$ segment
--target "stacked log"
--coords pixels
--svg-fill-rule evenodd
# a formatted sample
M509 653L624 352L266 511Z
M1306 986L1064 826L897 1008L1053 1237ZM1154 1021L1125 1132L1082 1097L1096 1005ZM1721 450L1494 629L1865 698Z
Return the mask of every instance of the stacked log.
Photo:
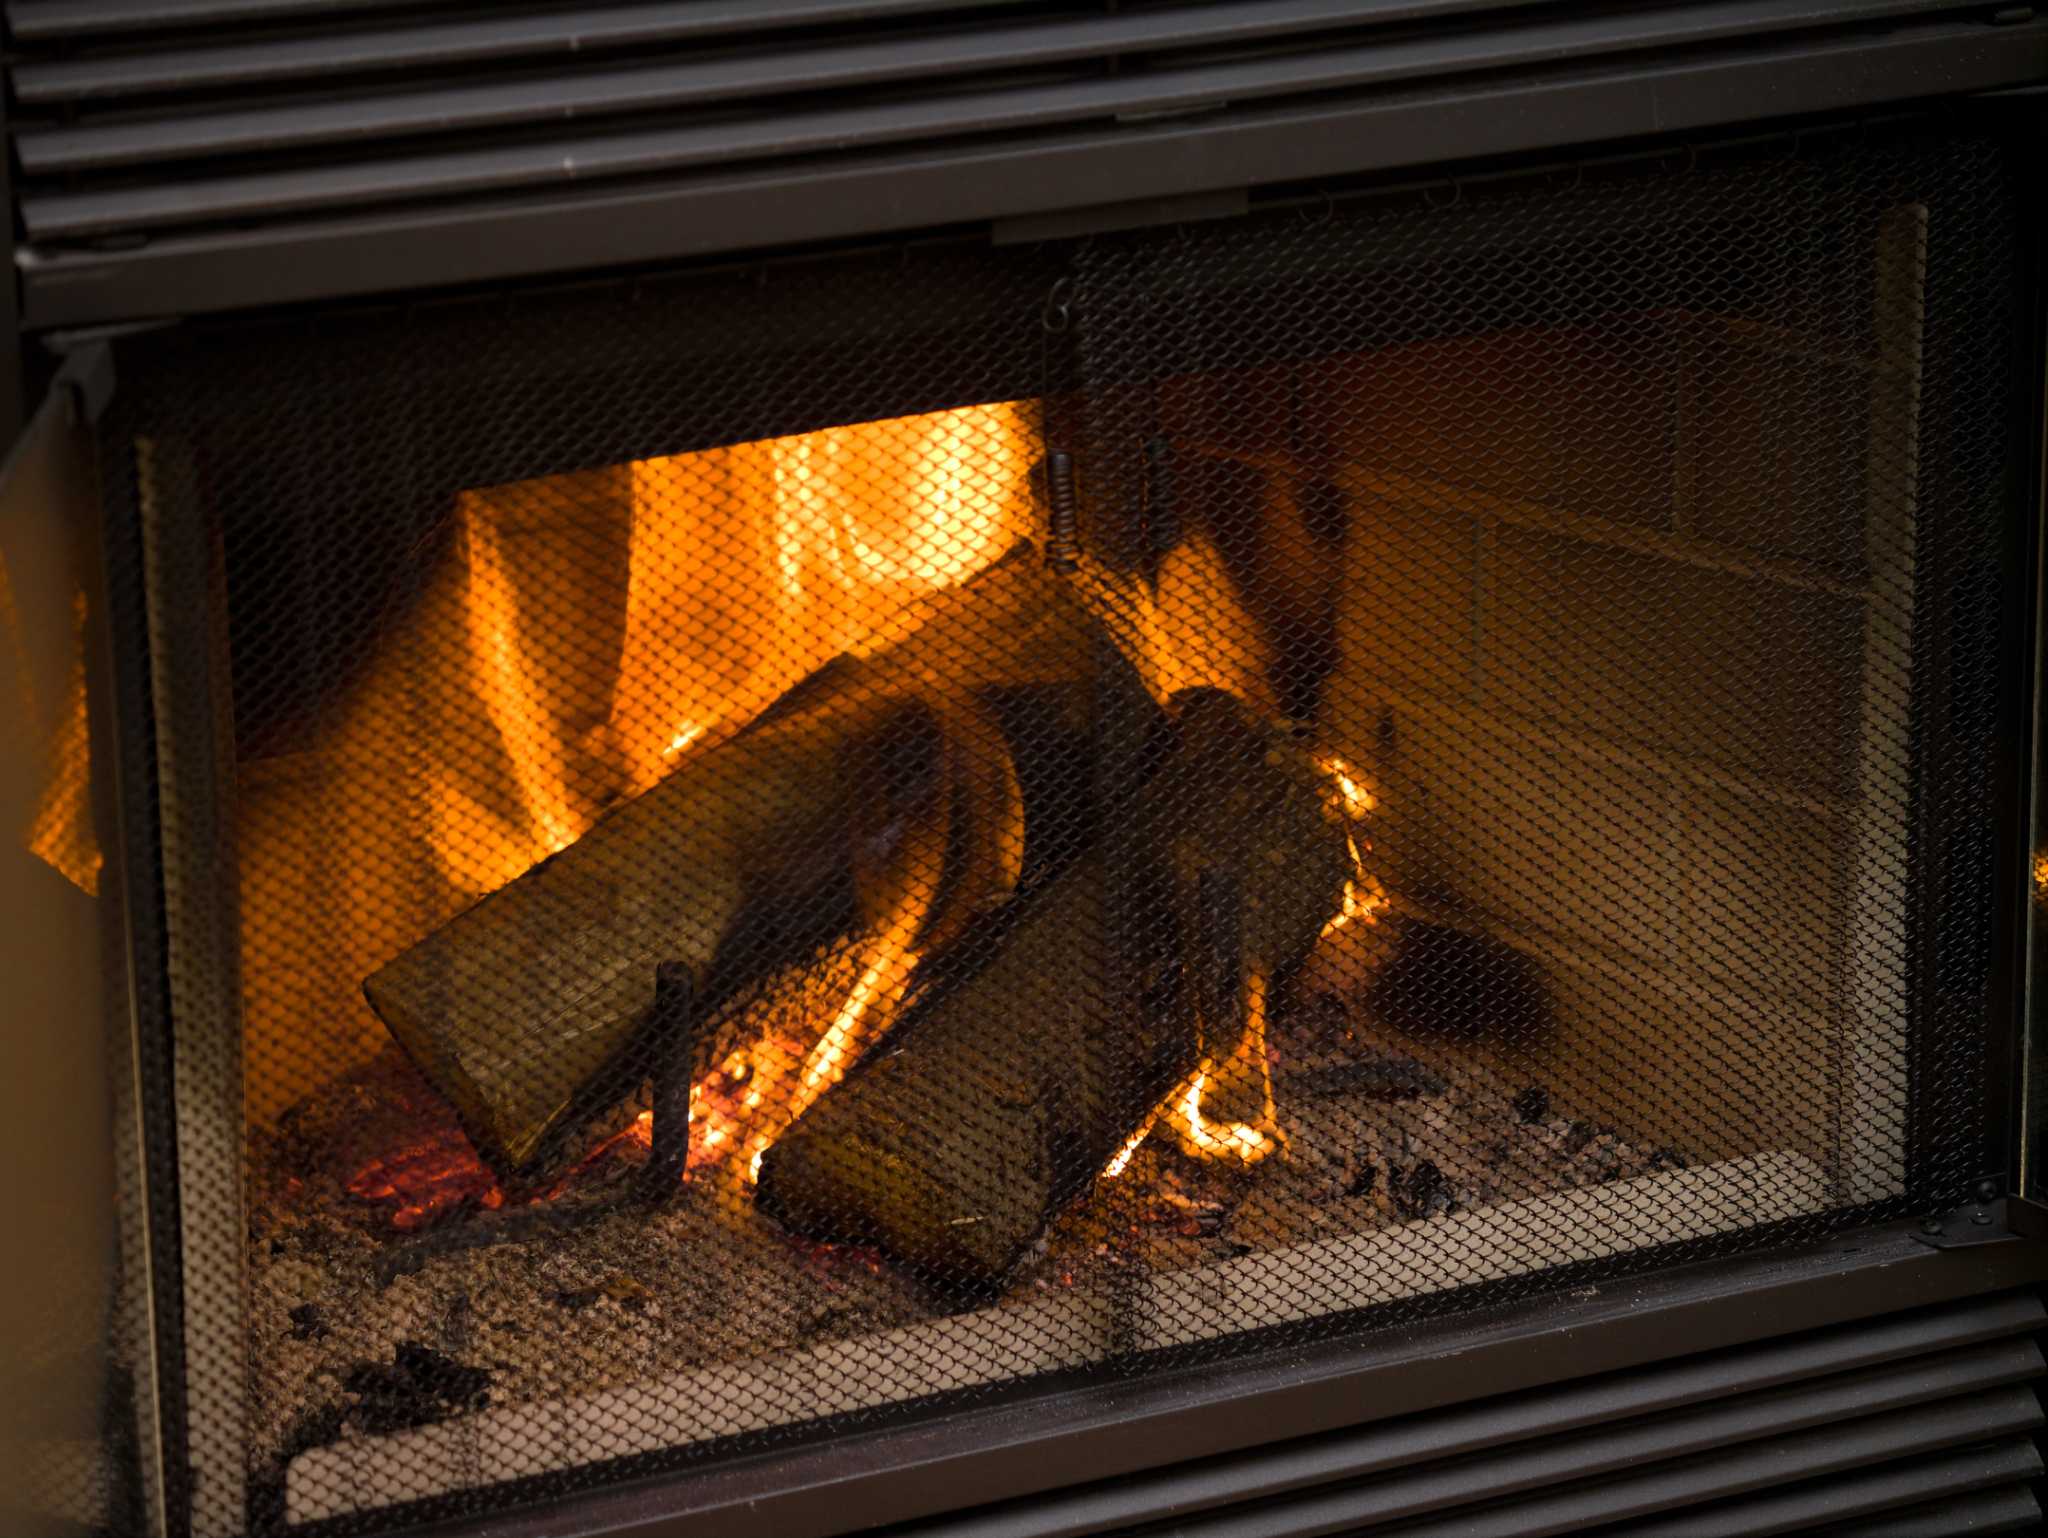
M1099 848L1029 899L984 949L975 970L918 1003L871 1057L815 1105L766 1153L756 1201L788 1227L818 1237L876 1244L947 1292L970 1297L995 1289L1062 1208L1147 1124L1162 1100L1205 1061L1231 1058L1248 1023L1248 994L1258 978L1300 959L1338 908L1352 867L1343 826L1329 815L1328 787L1310 751L1218 691L1198 689L1174 700L1175 739L1163 765L1106 814L1140 834L1127 842L1137 879L1112 883ZM1118 916L1108 911L1108 892L1130 893L1138 909ZM1118 957L1111 936L1134 936L1133 955Z

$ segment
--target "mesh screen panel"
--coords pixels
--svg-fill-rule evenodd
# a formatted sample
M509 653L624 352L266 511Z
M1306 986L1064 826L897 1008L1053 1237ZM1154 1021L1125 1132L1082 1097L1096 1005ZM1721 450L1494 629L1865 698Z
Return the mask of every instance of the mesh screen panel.
M374 1529L1028 1391L1341 1333L1914 1209L1960 1196L1984 1160L1986 1042L1999 1006L2000 721L2016 262L2009 170L1994 143L1894 127L1411 191L1306 196L1233 221L1003 251L955 242L404 311L190 329L124 342L105 463L129 688L147 714L128 779L154 788L129 854L160 874L164 925L144 1030L178 1046L154 1119L182 1247L153 1259L175 1298L198 1527Z

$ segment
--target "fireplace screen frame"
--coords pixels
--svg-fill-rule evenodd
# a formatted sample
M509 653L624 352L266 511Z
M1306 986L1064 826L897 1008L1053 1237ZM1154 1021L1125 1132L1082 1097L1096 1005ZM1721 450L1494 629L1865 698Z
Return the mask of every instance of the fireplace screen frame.
M240 1264L240 1226L207 1219L211 1206L238 1212L241 1088L235 1045L176 1034L173 1021L198 1012L198 994L232 992L233 917L207 896L232 840L216 785L233 776L232 701L219 687L226 669L165 672L165 657L219 657L227 641L211 604L156 605L145 619L136 605L112 616L113 711L122 723L149 722L153 745L120 765L125 847L115 861L134 930L141 1059L176 1085L178 1115L143 1109L148 1164L173 1176L173 1189L150 1184L158 1423L174 1471L189 1458L199 1469L196 1486L171 1473L171 1503L192 1502L196 1531L235 1531L242 1521L241 1492L220 1476L238 1457L232 1400L241 1372L231 1341L192 1326L191 1297ZM1928 1083L1951 1081L1941 1100L1953 1107L1981 1104L1978 1171L1995 1180L2015 1161L2011 1102L2017 1098L2019 916L2026 908L2026 851L2007 839L1995 855L2000 922L1991 937L1992 1017L1982 1022L1982 1066L1928 1060L1918 1065ZM2013 459L2006 474L2011 508L1999 598L2007 614L2031 613L2034 531L2016 509L2036 506L2037 372L2029 358L2015 367ZM156 513L141 496L125 507L110 498L107 542L112 563L134 560L150 586L221 595L227 576L202 544L141 538ZM2007 826L2021 827L2027 754L2021 731L2038 685L2018 648L1993 704L2001 745L1997 794ZM767 271L791 305L785 317L794 334L837 301L805 282L798 266ZM970 290L988 280L986 249L935 247L944 280ZM1057 394L1074 383L1045 374L1036 337L1020 349L1016 395ZM100 417L103 453L124 441L120 425L134 397L124 389L124 345L113 346L112 415ZM466 483L483 484L575 468L551 457L522 466L501 458ZM1019 299L1051 290L1029 250L1013 259L1019 278L1005 302L1038 319ZM925 405L913 369L865 415L901 414ZM689 446L653 427L638 443L624 437L606 463ZM999 1403L945 1424L946 1442L971 1445L976 1421L1018 1412ZM489 389L453 383L468 370L460 356L451 359L449 386L475 414L492 411ZM460 308L417 316L410 323L459 337L471 324ZM516 306L556 304L580 316L584 299L572 294L514 296ZM810 423L798 406L783 417L764 415L760 437ZM1926 944L1940 930L1937 893L1921 892ZM1910 1203L1869 1208L1864 1220L1887 1224L1907 1214ZM163 825L175 819L177 858L164 859ZM1570 1269L1545 1274L1546 1288L1564 1287L1582 1274ZM133 482L103 457L103 487ZM173 460L158 467L166 486L190 471ZM1517 1289L1499 1288L1495 1308L1512 1309ZM1312 214L1323 192L1289 199ZM276 324L281 337L305 323L294 317ZM225 410L260 412L254 397ZM78 357L107 357L93 342ZM496 307L506 301L495 295L472 303ZM1754 1233L1729 1249L1756 1247ZM1959 1201L1970 1188L1950 1180ZM736 281L758 282L751 266ZM141 356L154 343L128 343ZM553 1493L544 1481L527 1494Z

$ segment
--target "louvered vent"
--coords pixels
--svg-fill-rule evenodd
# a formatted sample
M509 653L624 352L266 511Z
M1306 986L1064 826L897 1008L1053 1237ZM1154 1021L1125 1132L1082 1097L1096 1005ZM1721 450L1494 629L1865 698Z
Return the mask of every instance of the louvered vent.
M378 221L391 242L418 233L405 219L608 194L685 191L773 173L777 201L819 197L803 234L846 233L1103 202L1131 195L1132 175L1051 173L1005 158L1079 140L1113 147L1180 133L1194 120L1227 130L1332 101L1395 101L1424 82L1480 85L1770 48L1890 47L1916 30L1985 32L1981 8L1946 0L1729 0L1708 4L1579 5L1535 0L1069 0L685 0L681 3L394 5L361 0L13 0L8 5L17 227L26 235L30 325L201 304L190 296L125 301L107 286L117 255L257 231L331 232L338 221ZM790 223L732 218L730 209L671 209L660 235L615 236L608 260L742 247L799 233ZM844 207L824 208L835 174L878 163L969 172L945 208L838 187ZM472 240L469 277L593 264L589 246L527 239L515 255L499 231ZM1181 157L1165 192L1252 181L1241 158L1211 150ZM392 287L447 271L354 272L300 279L298 288ZM1359 165L1388 160L1383 133L1350 136ZM88 263L60 299L44 300L52 265ZM1943 88L1970 88L1967 69Z
M2033 1295L2011 1295L1900 1315L1259 1450L891 1532L891 1538L1075 1538L1100 1532L1179 1538L1299 1538L1370 1533L1376 1538L1540 1538L1547 1534L1626 1532L1638 1538L1731 1538L1798 1530L1880 1535L2009 1531L2038 1524L2041 1514L2027 1483L2040 1475L2043 1304Z

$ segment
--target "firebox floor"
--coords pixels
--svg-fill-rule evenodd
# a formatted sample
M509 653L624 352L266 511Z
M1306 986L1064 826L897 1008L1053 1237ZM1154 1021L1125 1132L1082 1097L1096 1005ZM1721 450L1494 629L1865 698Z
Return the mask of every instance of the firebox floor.
M1690 1168L1683 1151L1645 1145L1578 1116L1545 1086L1514 1075L1483 1043L1403 1041L1325 1019L1276 1032L1277 1096L1287 1153L1249 1168L1187 1158L1162 1131L1057 1222L994 1304L968 1313L949 1310L875 1251L795 1240L752 1209L732 1169L691 1183L662 1211L624 1210L535 1238L475 1247L444 1241L487 1215L459 1209L427 1234L394 1232L391 1203L353 1195L345 1182L306 1177L305 1148L259 1144L252 1227L251 1478L290 1521L312 1520L633 1453L661 1450L1361 1307L1821 1210L1829 1199L1820 1168L1800 1154L1772 1152ZM378 1075L402 1072L394 1062L325 1092L346 1104L309 1107L294 1125L373 1121Z

